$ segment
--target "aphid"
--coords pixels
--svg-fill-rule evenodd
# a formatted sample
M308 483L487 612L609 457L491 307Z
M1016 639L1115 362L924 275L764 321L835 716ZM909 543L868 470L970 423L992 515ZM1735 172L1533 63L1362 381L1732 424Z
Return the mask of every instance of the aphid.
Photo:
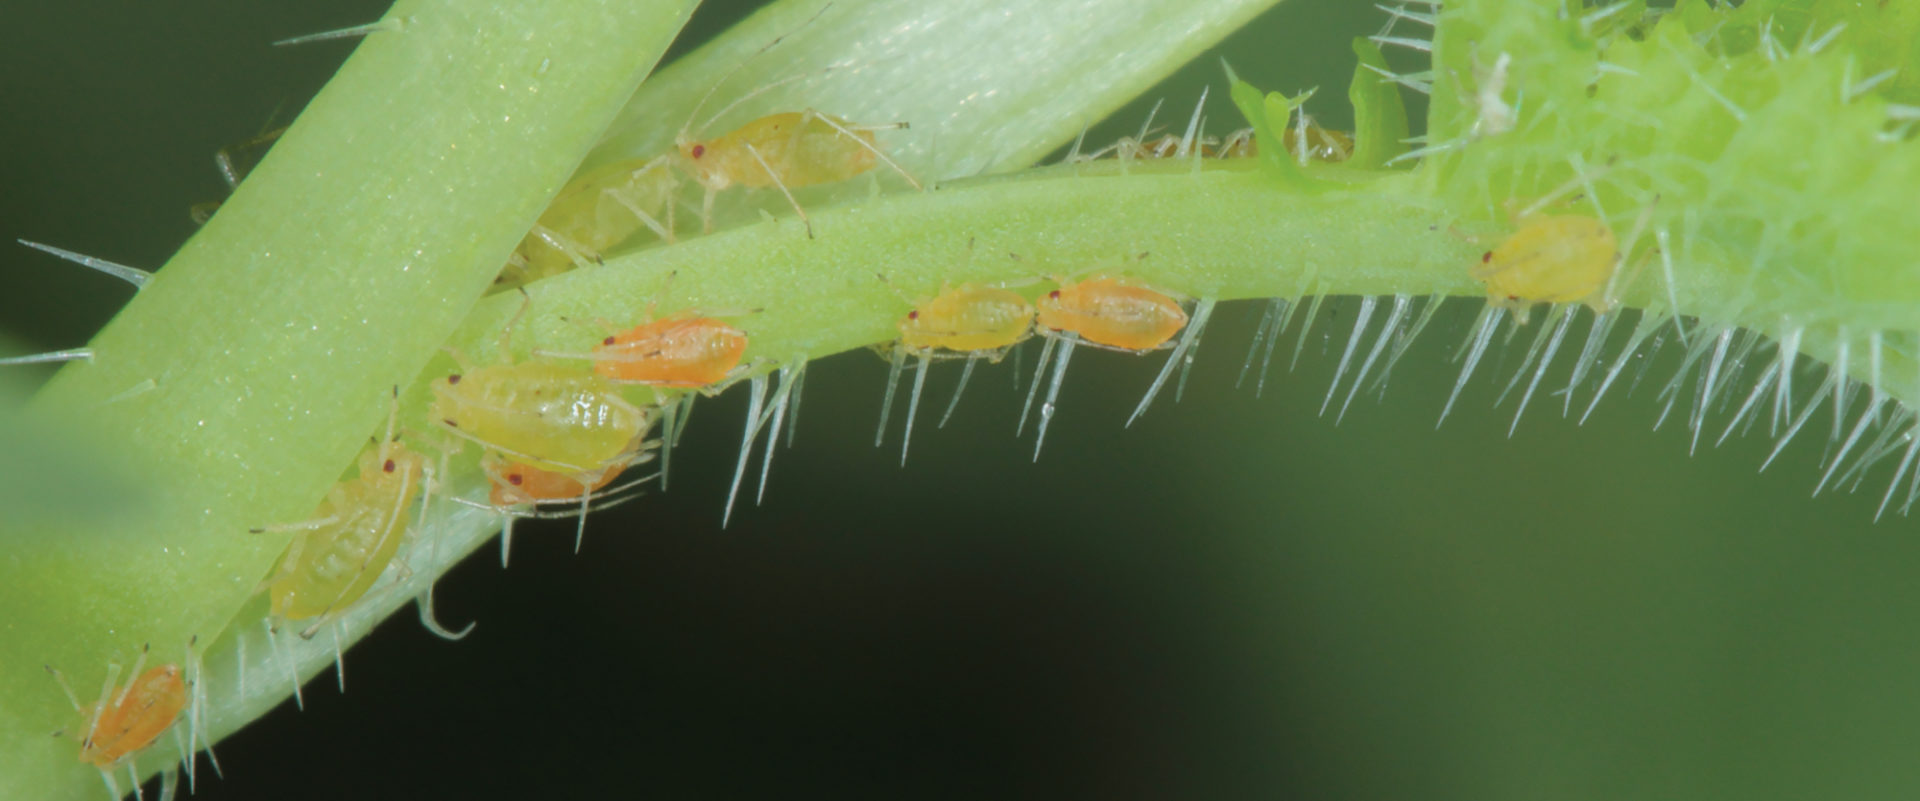
M793 189L848 180L885 163L916 189L923 189L919 181L878 148L874 131L907 128L907 122L863 126L837 117L809 109L798 112L781 112L757 118L721 136L703 140L694 139L684 128L675 141L684 171L705 189L702 205L703 231L711 232L713 204L716 194L736 184L751 188L776 187L782 192L813 236L810 221L791 193Z
M684 311L605 337L590 355L595 373L619 383L630 383L672 388L710 388L731 378L749 343L746 333L720 320Z
M1056 402L1067 364L1076 346L1082 342L1112 350L1141 354L1164 347L1188 322L1188 316L1177 300L1152 289L1131 285L1110 277L1100 277L1073 283L1060 279L1058 288L1042 296L1036 304L1036 325L1047 337L1018 427L1022 430L1036 391L1056 345L1060 348L1046 399L1041 408L1035 454L1037 460ZM1151 400L1151 392L1142 407Z
M598 262L602 253L626 241L645 226L665 241L672 241L671 201L677 184L666 162L658 159L633 159L604 165L580 175L559 192L518 247L495 283L507 288L564 272L579 264ZM664 223L657 218L664 209L669 216Z
M1049 331L1072 333L1090 343L1127 352L1143 352L1157 349L1166 343L1186 325L1188 317L1178 301L1154 290L1128 284L1112 277L1100 277L1075 283L1064 283L1041 297L1036 306L1037 325Z
M174 724L190 701L183 667L173 663L159 665L141 672L147 654L144 648L130 672L134 677L125 686L116 686L119 666L111 664L97 702L89 706L82 705L61 674L50 666L46 668L55 678L75 709L87 722L78 756L78 760L97 767L114 800L121 796L111 772L149 746ZM137 792L140 774L130 768Z
M1517 230L1489 251L1470 270L1472 277L1486 283L1491 304L1513 310L1516 318L1524 324L1528 307L1535 303L1585 302L1597 311L1605 311L1607 305L1603 293L1619 262L1617 240L1611 228L1601 220L1583 215L1534 215L1521 218Z
M1309 117L1303 125L1290 126L1283 132L1283 144L1288 152L1303 160L1334 162L1345 161L1353 152L1354 142L1351 133L1317 126ZM1219 158L1250 158L1258 155L1258 145L1252 128L1231 132L1216 151ZM1306 149L1303 155L1301 150L1303 138Z
M385 439L359 456L357 476L334 485L309 521L255 529L259 531L298 531L265 586L275 627L284 621L313 620L299 635L308 639L366 595L394 559L409 530L409 507L428 475L426 459L392 437L391 422Z
M621 397L611 380L582 369L544 362L491 366L458 373L434 381L433 419L441 428L499 454L539 469L570 474L588 482L597 481L602 473L617 466L621 455L651 424L651 414Z
M918 357L918 369L910 398L901 458L904 465L919 401L932 360L944 354L965 355L969 362L955 393L956 403L976 361L982 357L997 363L1009 349L1032 335L1035 308L1025 297L1004 288L965 283L958 287L945 288L932 299L921 302L898 322L900 338L893 348L887 394L882 408L876 446L882 441L899 375L908 356Z
M609 490L602 490L627 467L653 459L649 451L656 443L636 439L628 451L608 465L598 476L556 472L509 460L492 453L483 454L481 465L490 482L489 502L497 510L530 506L536 509L561 502L578 502L579 509L560 515L541 513L508 513L502 532L502 562L505 567L510 557L512 526L515 517L573 516L578 519L575 553L579 552L584 540L585 521L592 503L650 479L646 478ZM599 507L604 508L625 501L622 499Z

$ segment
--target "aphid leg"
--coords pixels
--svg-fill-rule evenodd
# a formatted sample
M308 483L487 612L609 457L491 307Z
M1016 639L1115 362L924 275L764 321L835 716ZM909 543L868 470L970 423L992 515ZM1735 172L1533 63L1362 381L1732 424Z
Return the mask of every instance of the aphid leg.
M917 190L925 191L924 185L889 156L863 137L858 136L856 132L867 132L883 130L903 130L909 128L909 122L900 122L872 125L846 126L831 118L812 109L808 109L803 113L795 135L811 120L818 120L866 150L898 174Z
M1362 296L1360 306L1355 318L1355 327L1344 350L1319 413L1322 417L1330 404L1358 346L1360 340L1376 306L1376 298L1370 295Z
M1336 426L1342 420L1355 396L1357 395L1373 365L1384 350L1398 329L1410 307L1411 296L1404 294L1395 294L1393 308L1379 333L1373 346L1359 368L1349 392L1336 418Z
M90 348L79 348L15 357L0 358L0 366L63 362L79 360L91 361L94 354Z
M1461 372L1436 424L1436 429L1443 423L1488 346L1502 318L1501 309L1491 304L1486 304L1476 319L1464 344L1466 355Z
M787 417L787 401L793 400L793 390L806 372L806 358L793 360L793 367L780 367L780 388L774 391L774 408L766 410L774 426L766 436L766 451L760 455L760 486L753 497L753 505L760 505L760 499L766 498L766 474L774 468L774 446L780 445L780 426ZM766 419L760 419L759 425L766 425Z
M550 247L566 255L578 267L583 268L603 264L604 260L599 254L595 253L553 230L541 225L535 224L528 232Z
M804 210L793 196L788 188L758 150L749 142L742 145L761 167L775 186L787 200L803 223L809 239L815 238L811 223Z
M1064 158L1062 163L1075 163L1080 161L1091 160L1083 156L1081 152L1085 137L1088 131L1088 127L1085 124L1070 149L1069 153Z
M905 364L906 353L903 347L896 346L890 357L890 369L874 443L876 448L881 446L900 376Z
M731 513L751 450L752 444L757 433L757 421L764 405L767 383L766 377L762 375L749 379L749 403L743 427L743 436L723 518L723 530L730 521Z
M932 359L930 353L924 352L919 356L917 369L904 426L901 462L902 468L906 463L912 428L917 412L917 407L924 389L925 380L930 369Z
M1037 429L1036 446L1033 459L1037 462L1047 429L1056 409L1057 398L1070 357L1079 339L1077 334L1069 332L1063 335L1060 350L1050 382L1046 399L1041 408Z
M970 353L955 389L953 396L940 421L938 428L944 428L955 409L975 367L980 357L977 353Z
M1177 365L1182 364L1188 351L1198 340L1216 304L1216 299L1203 298L1198 301L1194 313L1179 342L1170 353L1168 358L1124 426L1129 427L1146 411Z
M1022 410L1021 416L1016 429L1016 438L1022 434L1035 397L1042 378L1045 374L1050 357L1056 345L1056 338L1050 335L1045 338L1041 353L1037 361L1035 374L1030 384ZM1020 372L1016 367L1016 373Z
M95 270L130 283L138 290L143 288L152 276L151 272L74 252L60 248L23 239L17 239L20 244L45 252L63 259Z

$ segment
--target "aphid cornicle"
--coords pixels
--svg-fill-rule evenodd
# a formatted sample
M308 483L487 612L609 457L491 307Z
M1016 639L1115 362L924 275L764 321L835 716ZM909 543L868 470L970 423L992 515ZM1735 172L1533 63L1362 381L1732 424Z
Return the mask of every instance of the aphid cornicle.
M1062 282L1058 288L1043 295L1036 304L1036 325L1049 330L1074 333L1087 342L1123 351L1144 352L1162 347L1187 324L1188 316L1177 301L1158 291L1125 283L1109 276L1072 283Z
M1535 303L1585 302L1597 311L1605 311L1604 291L1620 260L1617 241L1612 229L1603 221L1583 215L1535 215L1521 218L1516 231L1483 255L1469 273L1487 285L1490 303L1512 309L1524 323L1525 309Z
M663 210L670 214L673 195L677 182L665 161L658 159L634 159L610 163L581 174L558 193L517 249L495 283L504 286L514 286L564 272L582 263L598 260L603 252L625 241L646 227L662 239L672 241L671 218L660 220Z
M720 320L684 311L606 337L594 347L590 357L595 373L617 382L674 388L706 388L727 381L740 362L748 344L746 333Z
M270 530L298 530L266 586L273 621L314 620L299 635L309 637L364 597L393 561L411 526L412 502L424 483L426 459L397 440L388 440L359 456L357 477L335 484L308 522L274 527Z

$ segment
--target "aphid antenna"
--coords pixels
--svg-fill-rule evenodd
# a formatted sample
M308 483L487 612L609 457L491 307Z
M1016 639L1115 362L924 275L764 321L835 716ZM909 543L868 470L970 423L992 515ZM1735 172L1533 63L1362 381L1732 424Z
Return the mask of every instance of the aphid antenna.
M321 32L292 37L272 42L273 46L293 46L339 39L363 37L377 32L388 31L398 32L403 30L410 19L405 16L394 16L372 22Z
M0 358L0 366L6 366L45 363L60 363L79 360L91 361L94 355L91 348L78 348L14 357Z
M1041 407L1037 428L1036 445L1032 461L1037 462L1048 426L1057 408L1057 398L1070 357L1080 340L1078 333L1068 332L1060 337L1062 341L1049 385L1047 396ZM1044 359L1042 365L1044 370Z
M1394 304L1373 345L1358 371L1340 410L1336 417L1336 426L1342 421L1352 401L1356 397L1372 367L1390 342L1404 320L1410 308L1412 296L1404 294L1395 294Z
M152 272L124 265L57 247L24 239L16 239L21 244L45 252L67 261L87 267L131 284L138 290L143 288L151 278Z
M1176 367L1184 362L1185 355L1196 345L1210 318L1216 303L1214 298L1201 298L1197 303L1191 319L1181 337L1140 402L1123 427L1129 427L1145 413Z
M1355 326L1344 349L1329 387L1328 392L1318 413L1322 417L1336 393L1342 379L1349 366L1367 325L1376 307L1377 299L1374 295L1363 295L1360 300L1360 306L1355 318Z
M692 122L718 89L755 59L769 51L793 34L809 26L833 6L833 2L824 4L809 18L793 28L775 37L755 50L712 84L689 113L688 119L676 137L676 143L687 141L690 133L704 130L741 103L775 88L843 66L839 64L830 64L819 69L790 76L758 87L737 98L723 107L697 128L690 128Z

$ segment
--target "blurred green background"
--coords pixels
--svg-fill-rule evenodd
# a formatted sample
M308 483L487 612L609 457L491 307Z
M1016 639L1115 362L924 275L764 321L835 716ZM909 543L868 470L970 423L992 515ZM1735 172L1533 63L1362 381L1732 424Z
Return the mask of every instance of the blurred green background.
M1920 650L1909 622L1920 610L1920 552L1908 517L1871 524L1888 465L1857 494L1810 497L1830 420L1819 414L1769 472L1755 474L1771 445L1758 435L1689 455L1683 408L1657 432L1658 388L1679 364L1670 344L1632 397L1619 386L1583 428L1559 415L1566 356L1510 439L1513 402L1493 406L1527 339L1495 351L1444 427L1433 427L1457 369L1448 361L1478 302L1454 300L1396 370L1384 399L1360 397L1342 423L1317 415L1358 306L1347 298L1324 306L1294 372L1284 370L1297 319L1262 398L1233 386L1260 307L1222 306L1179 406L1166 397L1132 430L1121 426L1159 361L1086 350L1076 357L1041 461L1012 433L1019 403L1009 366L980 371L948 430L933 429L959 367L936 370L908 466L897 466L898 418L883 450L870 447L886 366L858 352L814 365L793 450L779 451L765 503L718 527L743 404L736 393L701 407L675 463L673 490L592 520L583 556L572 555L570 525L522 532L510 572L485 550L440 585L441 619L481 624L465 643L438 642L403 615L349 654L348 695L316 681L303 714L287 706L221 746L227 779L201 783L199 797L304 799L644 795L674 798L814 795L1394 799L1911 798L1920 787ZM322 4L208 2L11 8L0 42L6 98L0 231L135 265L156 267L193 229L187 206L223 196L212 152L289 118L352 48L347 42L272 49L267 41L374 19L381 2ZM1340 125L1350 37L1377 31L1385 16L1362 1L1296 0L1262 18L1220 51L1263 88L1323 87L1316 110ZM130 293L117 283L14 246L1 257L0 327L10 352L80 346ZM1155 96L1177 122L1219 66L1206 58L1088 139L1103 143L1136 127ZM709 4L689 35L704 37L744 12L737 5ZM1238 123L1223 102L1209 110L1216 132Z

